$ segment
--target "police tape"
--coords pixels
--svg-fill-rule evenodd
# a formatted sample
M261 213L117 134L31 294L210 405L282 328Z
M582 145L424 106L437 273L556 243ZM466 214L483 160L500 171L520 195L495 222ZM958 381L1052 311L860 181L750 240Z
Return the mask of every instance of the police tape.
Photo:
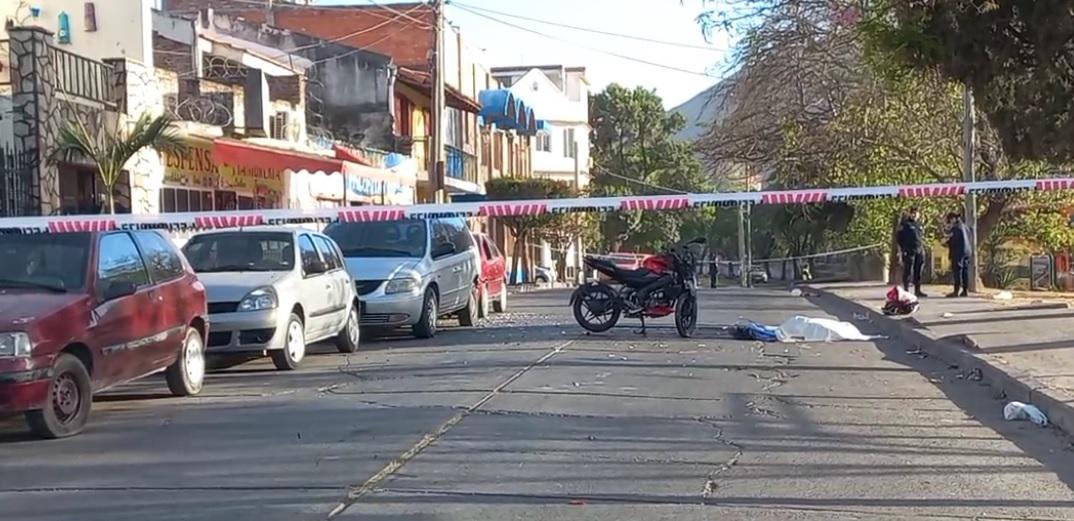
M488 217L505 217L586 212L642 211L669 211L748 204L808 204L900 198L904 199L958 197L967 194L997 194L1030 191L1053 191L1074 190L1074 178L1061 178L886 186L827 188L772 191L534 200L470 202L400 206L374 206L307 209L252 210L97 216L93 215L0 218L0 234L20 234L131 230L191 231L211 229L280 225L330 224L336 222L390 221L411 218Z

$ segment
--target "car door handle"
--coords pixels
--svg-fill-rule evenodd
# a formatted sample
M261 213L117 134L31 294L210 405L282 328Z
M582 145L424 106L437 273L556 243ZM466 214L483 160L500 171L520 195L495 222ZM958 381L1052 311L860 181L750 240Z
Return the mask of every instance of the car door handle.
M462 271L462 267L458 266L452 268L452 272L454 273L458 273Z

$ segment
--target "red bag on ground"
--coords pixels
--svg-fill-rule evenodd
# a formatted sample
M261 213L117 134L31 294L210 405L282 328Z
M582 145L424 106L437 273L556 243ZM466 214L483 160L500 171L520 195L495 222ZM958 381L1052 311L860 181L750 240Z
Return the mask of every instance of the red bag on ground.
M919 305L918 297L898 286L894 286L887 292L885 305L883 306L882 311L885 315L909 315L916 311Z

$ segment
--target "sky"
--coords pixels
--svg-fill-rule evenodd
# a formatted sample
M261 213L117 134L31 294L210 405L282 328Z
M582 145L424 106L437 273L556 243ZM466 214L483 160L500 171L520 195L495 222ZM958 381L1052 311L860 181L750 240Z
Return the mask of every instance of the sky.
M598 91L613 82L629 87L642 86L655 89L668 109L676 106L716 83L724 70L730 38L727 34L714 35L711 42L706 41L695 18L702 10L702 0L462 0L450 6L450 0L446 13L447 21L459 28L468 47L484 54L488 66L544 65L585 66L593 90ZM483 15L501 20L553 37L549 38L517 29L467 11L467 7L492 11L603 31L687 44L701 49L678 47L575 30L479 11ZM321 5L374 3L374 0L319 0ZM665 66L661 67L608 55L607 51L613 53Z

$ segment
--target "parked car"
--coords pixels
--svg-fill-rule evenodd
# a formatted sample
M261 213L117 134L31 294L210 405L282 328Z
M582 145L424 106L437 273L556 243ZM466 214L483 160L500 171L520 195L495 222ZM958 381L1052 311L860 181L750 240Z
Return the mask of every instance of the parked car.
M534 268L534 282L541 284L550 284L556 281L557 279L556 271L552 268L543 266L538 266Z
M487 315L491 303L491 310L499 313L506 312L508 295L507 286L506 260L494 242L485 234L475 233L474 238L481 256L481 272L479 284L480 301L479 310L479 315L483 317Z
M339 244L345 258L348 270L353 278L362 304L361 324L381 328L409 327L415 337L430 338L436 335L438 316L457 315L462 325L471 326L477 321L479 301L480 258L465 221L460 218L433 218L386 221L335 223L326 228L325 233Z
M332 338L338 350L344 353L355 352L359 346L359 306L354 288L337 245L325 235L305 230L284 228L256 228L237 231L221 231L198 234L189 239L183 249L192 266L207 288L210 319L213 329L208 338L208 353L268 353L278 370L295 370L305 357L308 344Z
M767 283L769 278L766 270L762 267L758 266L755 266L751 268L749 272L752 283Z
M205 288L170 240L154 231L117 231L105 233L75 233L28 235L0 235L0 345L0 414L23 412L32 431L45 438L60 438L80 433L88 421L94 393L163 370L169 390L178 397L200 393L205 375L204 339L208 329Z

